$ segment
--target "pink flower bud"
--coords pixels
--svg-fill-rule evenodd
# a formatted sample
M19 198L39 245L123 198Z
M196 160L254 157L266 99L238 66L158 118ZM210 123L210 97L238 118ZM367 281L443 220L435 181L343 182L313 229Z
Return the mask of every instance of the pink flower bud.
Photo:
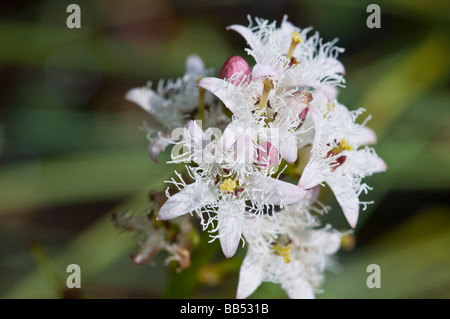
M228 79L232 78L234 74L239 73L242 74L234 79L230 82L235 85L239 85L243 80L246 84L250 81L250 72L251 74L250 68L248 64L242 57L238 56L231 56L226 60L221 69L219 73L219 79Z

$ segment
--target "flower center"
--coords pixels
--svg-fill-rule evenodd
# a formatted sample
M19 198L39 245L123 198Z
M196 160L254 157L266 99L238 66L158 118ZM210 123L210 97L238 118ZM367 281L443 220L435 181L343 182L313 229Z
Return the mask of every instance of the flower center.
M345 150L349 151L353 150L353 146L351 145L347 139L344 138L338 143L339 144L330 151L335 155L338 154L343 151Z
M291 251L292 245L293 244L282 245L276 244L272 246L272 248L276 254L282 256L285 263L289 263L291 261L292 255Z
M291 37L291 43L287 54L286 55L287 58L290 59L292 58L293 53L295 49L299 43L303 43L303 40L298 32L292 32Z
M220 189L225 192L230 192L234 191L237 185L236 181L231 178L226 178L220 185Z
M343 151L348 150L346 151L350 151L354 149L353 145L351 145L347 139L343 138L338 144L337 146L333 148L329 151L328 152L326 157L336 156L337 155ZM343 156L338 157L335 161L331 163L332 168L331 169L333 172L340 166L344 163L346 159L346 155L341 155Z
M292 254L291 249L292 251L292 241L288 236L284 235L281 235L277 237L277 238L272 244L271 248L274 250L275 254L282 256L285 263L287 263L291 262Z

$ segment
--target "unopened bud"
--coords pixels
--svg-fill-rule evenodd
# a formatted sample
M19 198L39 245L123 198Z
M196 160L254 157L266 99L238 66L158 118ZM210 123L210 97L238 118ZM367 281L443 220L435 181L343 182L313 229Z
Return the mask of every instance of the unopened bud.
M251 74L250 68L248 64L242 57L238 56L231 56L226 60L221 69L219 73L219 78L224 79L229 79L233 78L231 83L235 85L239 85L243 81L247 84L250 80L250 72ZM233 75L237 75L235 79ZM240 74L239 77L237 74Z

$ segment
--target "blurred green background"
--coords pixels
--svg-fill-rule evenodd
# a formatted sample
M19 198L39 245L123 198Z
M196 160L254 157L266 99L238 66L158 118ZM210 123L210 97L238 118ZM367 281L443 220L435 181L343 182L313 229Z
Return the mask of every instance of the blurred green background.
M135 266L128 257L139 249L134 239L114 228L110 215L122 209L143 210L148 206L148 192L161 186L173 168L166 164L153 165L148 158L145 133L138 129L147 116L137 106L123 99L129 88L183 75L186 55L198 53L208 66L218 70L228 56L238 54L253 62L244 52L245 42L239 35L225 30L229 24L247 24L247 14L280 21L285 13L299 27L313 26L327 42L338 36L340 46L347 49L340 57L347 70L347 87L340 92L339 100L353 109L364 107L373 117L368 124L380 135L376 150L389 166L388 172L366 179L373 189L364 199L376 201L361 216L355 235L356 244L353 250L338 253L339 268L326 274L324 293L317 298L450 298L450 136L449 87L450 9L448 1L403 0L377 1L382 11L381 29L366 28L367 5L375 1L325 0L288 1L180 1L121 1L117 0L75 1L48 0L3 2L0 17L0 298L234 298L238 279L238 270L245 251L242 247L233 259L225 260L216 243L207 245L205 241L192 253L192 266L180 273L164 265L164 253L158 255L153 265ZM73 263L81 266L82 289L65 290L66 266ZM332 196L326 190L321 198L334 208L326 219L341 230L349 229ZM275 284L263 284L251 297L256 298L285 298L285 293ZM81 29L68 29L66 8L71 2L81 6ZM367 266L374 263L381 266L381 289L367 289Z

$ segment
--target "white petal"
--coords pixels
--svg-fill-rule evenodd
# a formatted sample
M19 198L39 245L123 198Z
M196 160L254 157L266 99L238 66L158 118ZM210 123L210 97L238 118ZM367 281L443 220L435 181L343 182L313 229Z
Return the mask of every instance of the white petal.
M163 107L164 100L152 90L147 87L142 87L140 88L134 88L128 91L126 95L126 99L137 104L150 114L157 115L158 111Z
M231 122L227 127L220 138L217 144L217 151L220 152L224 152L230 148L236 141L239 135L237 131L237 129L233 123L235 122Z
M307 191L293 184L276 179L275 178L258 176L253 182L254 191L253 194L256 198L257 201L263 199L269 204L278 205L285 204L287 205L292 204L298 201L307 195Z
M157 138L150 143L149 148L149 155L153 162L158 163L158 157L161 152L170 144L170 140L166 139Z
M242 211L226 212L219 212L219 238L224 255L228 258L232 257L235 253L239 244L241 238L243 226L244 207Z
M292 134L286 134L281 138L280 143L280 148L282 157L289 163L293 163L297 160L298 154L297 142L296 137Z
M309 283L307 281L300 277L295 277L297 278L291 279L287 282L282 282L282 286L283 288L291 299L314 299L315 297L313 289Z
M205 73L205 69L204 64L202 60L198 55L192 54L193 55L189 55L186 61L186 73L191 75L195 77L199 77L203 75Z
M179 192L169 198L160 209L157 219L160 220L166 220L174 218L193 211L202 207L214 201L215 199L215 195L213 191L209 189L206 185L200 182L195 182L188 185L183 189Z
M375 152L373 148L366 147L366 148L356 151L349 152L346 161L343 165L347 165L348 167L352 167L358 173L365 176L370 176L375 173L378 173L386 171L387 167L385 163Z
M252 72L252 80L254 81L260 78L271 76L276 76L276 72L269 66L267 65L257 64L253 67Z
M242 299L246 298L252 294L261 283L264 278L263 260L254 255L249 251L244 259L240 269L239 280L236 298L238 299Z
M359 212L359 200L357 195L351 185L343 178L336 178L327 180L327 184L329 185L342 209L347 220L351 227L355 228L358 220Z
M377 137L375 132L371 129L367 127L361 127L360 133L359 136L359 145L369 145L377 143Z
M258 37L248 28L240 25L232 25L225 28L228 30L232 30L239 33L246 41L252 50L258 50L260 41Z
M304 189L309 189L322 183L325 179L324 171L322 165L321 167L319 161L322 159L319 159L315 160L310 160L310 161L306 166L303 172L299 181L298 186Z
M199 81L198 86L203 88L209 91L222 101L228 109L234 113L237 106L235 96L235 87L231 84L224 80L210 77L206 77Z

